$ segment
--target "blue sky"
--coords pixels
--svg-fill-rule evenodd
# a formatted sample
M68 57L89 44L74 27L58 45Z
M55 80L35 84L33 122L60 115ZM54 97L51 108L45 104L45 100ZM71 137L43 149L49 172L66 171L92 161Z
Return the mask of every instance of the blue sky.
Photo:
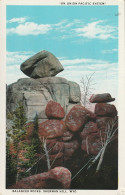
M118 68L118 6L7 6L7 55L7 83L9 84L15 82L20 78L24 78L26 77L20 70L20 64L28 58L41 50L47 50L53 53L60 61L64 67L64 71L57 75L76 82L80 84L81 78L86 75L90 76L94 72L93 78L96 84L94 93L102 93L109 92L117 99Z

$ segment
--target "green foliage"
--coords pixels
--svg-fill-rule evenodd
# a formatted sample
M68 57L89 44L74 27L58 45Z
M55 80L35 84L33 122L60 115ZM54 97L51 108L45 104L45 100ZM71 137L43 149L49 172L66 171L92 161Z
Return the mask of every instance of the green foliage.
M41 150L41 146L40 148L41 144L38 134L39 127L38 122L38 116L36 112L36 115L34 119L34 127L32 135L32 143L34 147L36 153L40 152Z
M11 119L13 123L12 129L8 130L7 131L7 149L6 147L7 169L6 173L7 177L7 186L11 185L17 181L32 174L32 173L26 171L38 160L38 158L37 154L41 151L41 146L40 148L41 143L39 139L38 132L39 128L38 121L38 117L37 113L34 119L34 127L32 132L32 136L31 140L26 140L26 128L27 130L26 121L27 121L26 118L24 109L22 103L19 103L16 109L13 113L9 113L9 119ZM12 143L13 147L13 154L11 154L10 149L10 142ZM13 177L13 179L10 178Z
M15 177L16 173L15 165L14 161L15 162L13 157L10 151L10 142L11 141L7 140L6 145L6 186L8 186L12 185L15 181Z
M25 129L26 120L24 108L23 109L23 104L20 102L17 107L15 111L13 113L9 113L9 116L8 116L13 122L13 124L12 129L7 130L6 135L7 135L6 146L6 164L7 186L11 184L16 181L16 180L18 173L18 157L20 140L22 140L24 137L26 133L26 127ZM10 142L13 146L13 149L15 153L11 154L10 151Z

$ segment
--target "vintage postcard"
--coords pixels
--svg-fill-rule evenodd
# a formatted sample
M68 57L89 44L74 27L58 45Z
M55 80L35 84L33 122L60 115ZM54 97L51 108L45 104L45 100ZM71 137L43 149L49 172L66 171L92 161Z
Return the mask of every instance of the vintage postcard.
M0 0L0 23L1 27L0 66L0 84L1 100L0 104L1 132L0 141L1 145L0 152L1 157L0 168L0 195L23 194L57 194L61 193L74 194L125 195L125 153L124 155L125 145L124 119L125 111L125 77L124 54L125 50L124 33L124 0L118 0L92 1L64 0Z

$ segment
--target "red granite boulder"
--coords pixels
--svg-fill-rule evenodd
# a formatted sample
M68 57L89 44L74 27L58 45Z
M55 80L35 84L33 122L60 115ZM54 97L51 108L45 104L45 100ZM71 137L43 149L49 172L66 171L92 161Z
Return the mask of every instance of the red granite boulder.
M57 154L59 152L63 152L64 150L64 143L62 142L60 142L55 139L50 139L46 140L46 142L48 151L50 151L49 154Z
M66 127L64 121L60 120L48 120L44 122L39 124L39 131L38 133L40 137L41 138L45 137L46 138L54 138L62 136L66 130Z
M71 173L67 168L61 167L57 167L55 168L50 170L50 173L54 179L58 181L62 184L62 188L65 189L69 189L70 188L71 180Z
M104 131L106 129L107 125L108 124L112 122L114 118L110 117L97 117L96 122L99 129ZM117 122L116 125L118 125Z
M102 103L111 102L115 100L115 98L112 98L110 94L108 93L105 93L101 94L94 94L90 97L89 101L92 103Z
M51 118L60 119L64 118L65 114L63 107L58 103L51 100L52 101L49 101L46 107L45 112L48 118L53 119Z
M64 160L66 160L71 159L72 155L77 151L80 146L77 140L72 140L74 141L66 142L64 144Z
M83 138L93 133L95 133L99 132L99 130L96 123L95 123L91 121L87 123L86 124L83 129L81 133L80 131L80 137Z
M92 134L82 138L81 149L87 153L89 156L89 154L93 155L97 155L101 148L101 138L99 133L98 132L93 134Z
M71 173L67 168L61 167L57 167L53 169L52 169L47 172L42 173L25 178L21 180L14 185L8 188L11 189L60 189L60 188L64 189L68 189L70 188L71 180Z
M82 127L83 129L83 127L88 120L92 118L93 119L95 118L95 114L86 109L85 107L80 105L77 105L73 107L70 111L66 117L66 122L65 120L66 125L68 128L70 130L74 132L79 131Z
M74 135L73 133L67 130L66 133L65 131L62 137L62 141L64 141L64 142L72 140L72 139Z
M117 116L117 111L115 106L111 104L103 103L97 103L95 106L95 114L98 116L100 116L113 117Z

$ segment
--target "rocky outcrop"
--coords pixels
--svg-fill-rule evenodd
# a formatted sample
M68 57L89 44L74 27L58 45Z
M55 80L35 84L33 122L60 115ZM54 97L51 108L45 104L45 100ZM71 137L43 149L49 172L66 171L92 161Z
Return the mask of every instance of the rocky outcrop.
M57 167L53 169L52 169L47 172L42 173L25 178L21 180L14 185L8 188L11 189L68 189L70 188L71 180L71 173L67 168L61 167Z
M59 77L46 77L48 78L34 79L30 78L20 79L15 83L12 84L7 87L7 113L9 112L13 112L16 108L18 104L18 102L23 102L26 113L27 119L29 120L33 120L37 112L38 118L42 120L40 121L45 121L47 118L45 111L46 106L49 101L52 100L59 103L63 108L66 114L69 110L69 109L75 105L80 103L81 95L80 88L78 84L74 82L70 82L63 78ZM74 87L71 86L73 85Z
M47 77L54 76L60 72L64 70L63 67L57 58L51 53L47 51L44 50L36 54L21 64L21 67L20 67L23 73L32 78L42 78Z
M35 189L63 188L67 189L70 188L71 178L71 172L73 176L78 173L86 162L86 159L94 158L101 150L108 136L111 136L113 132L118 127L117 118L117 111L115 106L107 103L115 100L108 93L100 94L95 94L91 96L90 101L92 103L96 103L94 113L90 111L80 104L81 96L80 88L78 84L60 77L52 77L64 69L56 57L52 54L46 51L42 51L37 54L26 61L21 65L21 69L24 73L33 78L20 79L15 83L12 84L7 87L7 113L11 114L11 112L15 111L19 102L23 103L26 115L28 120L25 126L26 130L26 134L21 138L19 143L18 160L17 166L18 170L18 174L30 172L31 176L21 180L10 188L22 188L26 189L28 188ZM21 166L21 162L29 162L30 160L27 156L27 149L24 147L31 144L33 140L33 135L34 125L33 121L37 113L38 119L38 142L40 146L35 151L34 159L36 157L36 163L27 168L28 167ZM117 143L117 130L114 137L112 135L110 142L106 145L110 144L111 151L116 151ZM12 155L16 154L12 143L10 151ZM21 175L18 179L23 177Z

